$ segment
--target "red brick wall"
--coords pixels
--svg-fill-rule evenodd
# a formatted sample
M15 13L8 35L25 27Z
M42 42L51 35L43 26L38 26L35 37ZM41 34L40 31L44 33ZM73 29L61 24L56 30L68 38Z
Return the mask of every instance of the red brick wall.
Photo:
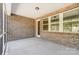
M55 32L43 31L43 27L42 24L43 26L42 21L41 19L41 23L40 28L41 26L40 30L40 34L41 38L48 40L52 40L50 41L54 42L58 44L61 44L65 46L72 47L79 48L79 33L69 33L59 32Z
M35 23L34 19L32 19L25 17L14 15L13 16L9 16L8 23L8 40L12 40L23 39L31 37L34 37L35 35Z

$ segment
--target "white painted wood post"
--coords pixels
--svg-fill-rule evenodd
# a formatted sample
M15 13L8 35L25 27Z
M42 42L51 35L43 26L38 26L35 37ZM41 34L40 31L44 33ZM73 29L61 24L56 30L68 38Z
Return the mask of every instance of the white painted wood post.
M51 31L51 17L48 17L48 31Z
M63 32L63 13L59 13L59 32Z

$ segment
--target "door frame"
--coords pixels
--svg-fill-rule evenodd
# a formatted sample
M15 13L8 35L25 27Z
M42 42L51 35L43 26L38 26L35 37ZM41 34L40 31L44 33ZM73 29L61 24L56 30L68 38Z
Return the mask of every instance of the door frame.
M40 35L38 35L38 21L40 21L40 19L37 19L36 22L36 27L35 25L36 31L35 29L36 35L36 37L40 37Z

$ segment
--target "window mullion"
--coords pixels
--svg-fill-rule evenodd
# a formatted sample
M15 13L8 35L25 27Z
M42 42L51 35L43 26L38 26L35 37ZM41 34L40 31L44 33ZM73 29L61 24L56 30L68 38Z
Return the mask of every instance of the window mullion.
M63 13L59 13L59 32L63 32Z
M48 17L48 31L51 31L51 17Z

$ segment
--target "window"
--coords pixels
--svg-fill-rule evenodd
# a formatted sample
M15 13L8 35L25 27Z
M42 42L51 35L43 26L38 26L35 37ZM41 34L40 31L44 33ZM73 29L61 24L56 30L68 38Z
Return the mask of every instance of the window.
M53 31L59 31L59 15L58 15L51 17L51 31L55 32Z
M46 19L43 19L43 30L48 30L48 18L44 18Z
M79 33L79 7L77 8L75 8L75 9L64 12L58 14L47 18L43 19L43 30L48 30L52 32L66 32L73 33L71 32L75 33Z
M74 9L76 10L69 11L63 14L63 18L64 16L63 21L63 31L66 32L79 32L79 9Z

